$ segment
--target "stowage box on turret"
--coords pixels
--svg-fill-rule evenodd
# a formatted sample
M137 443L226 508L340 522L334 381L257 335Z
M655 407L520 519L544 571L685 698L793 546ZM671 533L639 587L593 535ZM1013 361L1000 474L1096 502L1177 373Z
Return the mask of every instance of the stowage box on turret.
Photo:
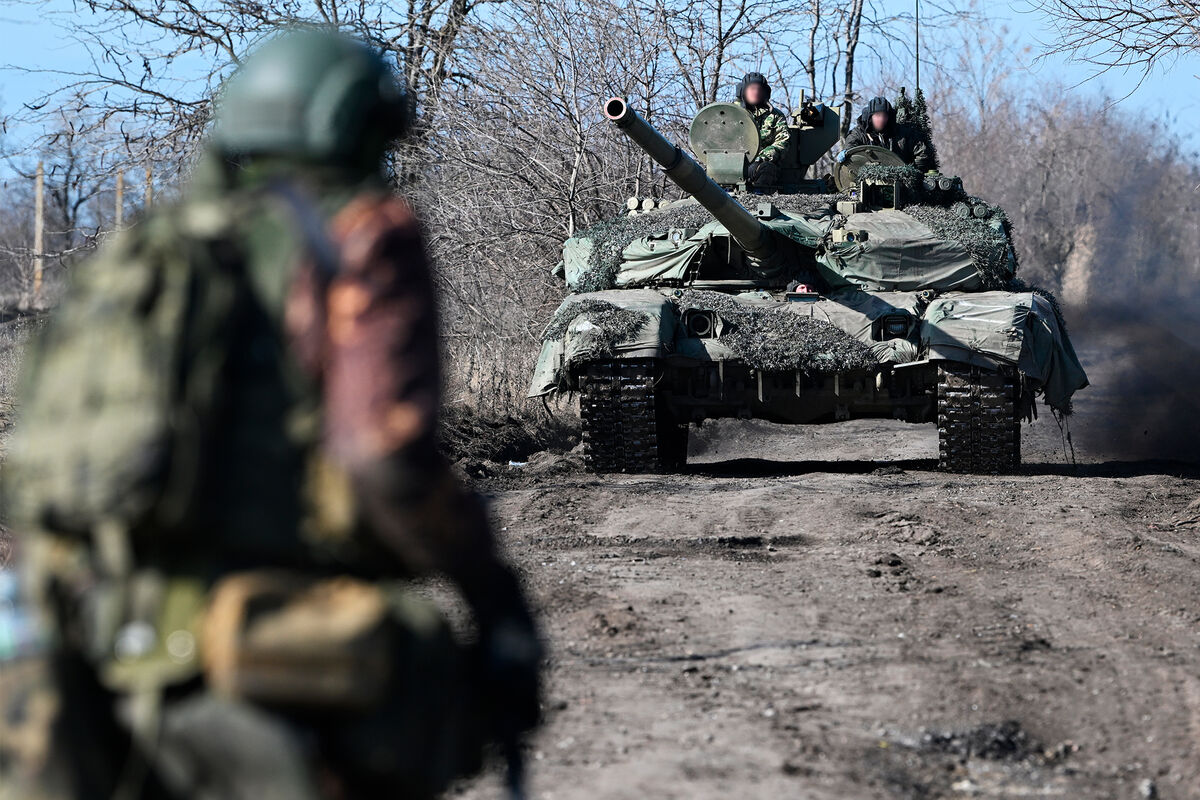
M840 155L829 181L808 179L806 172L837 140L840 119L834 110L808 101L794 118L777 185L768 193L747 194L746 167L760 147L753 121L740 105L719 102L703 108L692 121L689 139L695 159L657 133L619 97L605 103L604 115L647 153L690 198L671 202L631 199L627 214L594 226L565 242L559 273L572 291L547 326L529 394L533 398L559 391L579 392L586 462L593 471L651 472L679 468L685 463L689 425L716 417L755 418L784 423L816 423L863 417L885 417L938 425L940 467L961 472L1004 472L1020 464L1020 422L1033 416L1037 396L1058 411L1068 411L1073 393L1088 384L1052 295L1019 282L1010 226L1002 211L964 192L961 179L936 173L922 174L882 147L856 147Z

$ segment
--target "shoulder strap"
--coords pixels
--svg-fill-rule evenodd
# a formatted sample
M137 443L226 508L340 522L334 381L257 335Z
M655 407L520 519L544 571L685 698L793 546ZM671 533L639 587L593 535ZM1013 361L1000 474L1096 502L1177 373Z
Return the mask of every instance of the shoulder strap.
M303 238L308 251L313 259L317 273L323 285L327 285L338 272L338 261L337 248L329 235L326 222L318 212L315 202L293 183L281 180L269 184L265 191L281 200L289 212L298 232Z

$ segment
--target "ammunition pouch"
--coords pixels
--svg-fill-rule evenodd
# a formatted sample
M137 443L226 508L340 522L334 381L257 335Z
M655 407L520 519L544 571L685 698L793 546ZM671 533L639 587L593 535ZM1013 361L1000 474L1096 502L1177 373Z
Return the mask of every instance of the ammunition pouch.
M262 571L232 574L219 582L213 590L201 633L204 675L215 694L266 706L313 710L360 710L372 708L388 693L395 668L397 629L383 592L373 585L347 577L319 579L288 572Z
M199 580L140 570L121 581L106 581L89 592L89 627L102 682L112 691L134 695L157 691L202 676L217 695L271 707L320 710L369 708L387 693L395 666L397 627L383 592L372 584L346 577L319 578L295 572L269 570L231 573L207 591Z
M264 571L231 574L214 587L202 633L204 672L210 692L235 702L270 708L290 718L307 719L323 731L323 755L334 773L354 786L392 787L381 794L420 798L437 797L454 778L479 769L485 734L479 714L479 700L468 671L467 654L455 641L443 614L431 603L402 591L394 592L348 577L318 578L284 572ZM350 787L346 796L361 796Z
M456 777L477 771L489 731L471 652L456 642L447 620L435 605L413 594L351 578L272 570L230 573L210 587L200 580L136 569L124 579L97 580L83 595L93 650L86 661L108 691L120 697L119 719L147 754L183 752L189 760L206 759L214 741L229 741L214 732L227 713L269 712L263 719L283 718L321 732L325 765L352 786L387 786L415 798L434 798ZM236 763L216 763L232 786L247 780ZM188 710L208 696L221 702L204 704L213 713L198 721ZM8 738L0 723L0 757Z

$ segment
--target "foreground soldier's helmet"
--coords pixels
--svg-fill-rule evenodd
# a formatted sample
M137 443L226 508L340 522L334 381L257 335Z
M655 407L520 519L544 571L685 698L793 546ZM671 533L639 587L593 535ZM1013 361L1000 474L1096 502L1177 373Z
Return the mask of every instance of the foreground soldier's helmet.
M329 30L309 29L289 32L272 39L251 55L226 83L219 100L212 143L227 156L274 156L327 164L375 167L391 142L406 133L410 114L408 97L384 60L361 42Z

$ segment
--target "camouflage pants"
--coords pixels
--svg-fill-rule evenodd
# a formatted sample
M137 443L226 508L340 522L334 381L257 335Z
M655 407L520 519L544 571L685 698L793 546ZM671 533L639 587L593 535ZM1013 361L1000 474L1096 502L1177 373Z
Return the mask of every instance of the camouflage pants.
M270 710L216 696L199 681L169 690L163 698L150 745L141 745L122 722L125 699L102 688L89 664L64 652L47 659L0 668L0 800L91 800L114 797L130 800L320 800L324 798L432 798L454 778L478 770L483 740L464 651L454 641L444 623L431 633L426 625L408 630L388 697L370 712L303 714L282 709Z

